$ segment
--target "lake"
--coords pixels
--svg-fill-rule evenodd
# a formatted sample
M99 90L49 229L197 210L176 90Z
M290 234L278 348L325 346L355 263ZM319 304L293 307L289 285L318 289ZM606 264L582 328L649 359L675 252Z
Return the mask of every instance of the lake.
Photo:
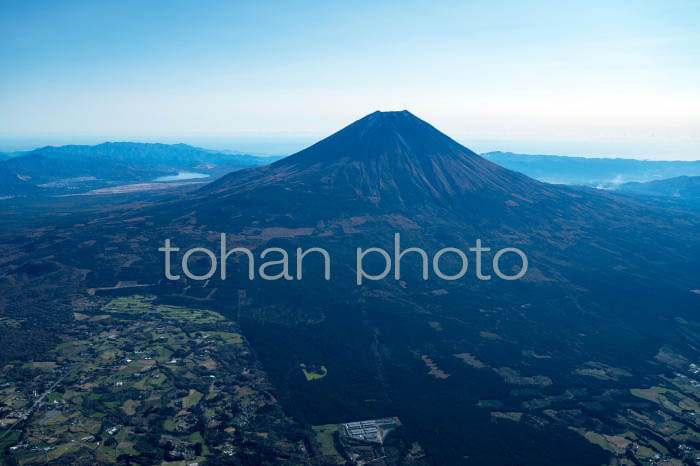
M207 178L211 176L209 174L205 174L193 172L178 172L178 175L172 175L160 177L155 179L154 181L159 182L179 181L186 180L194 179Z

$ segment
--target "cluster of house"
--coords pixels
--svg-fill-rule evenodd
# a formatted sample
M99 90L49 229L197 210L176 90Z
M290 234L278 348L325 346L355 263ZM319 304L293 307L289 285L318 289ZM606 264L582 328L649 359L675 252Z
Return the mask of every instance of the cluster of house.
M395 424L396 422L394 418L384 418L380 419L350 422L343 424L344 430L348 437L354 440L382 443L383 437L381 426Z
M700 388L700 383L697 381L685 375L680 373L676 373L675 375L691 385L694 388ZM690 364L688 372L694 375L700 374L700 367L695 364Z
M689 364L689 370L688 368L689 373L696 375L700 374L700 366L696 364L692 363Z

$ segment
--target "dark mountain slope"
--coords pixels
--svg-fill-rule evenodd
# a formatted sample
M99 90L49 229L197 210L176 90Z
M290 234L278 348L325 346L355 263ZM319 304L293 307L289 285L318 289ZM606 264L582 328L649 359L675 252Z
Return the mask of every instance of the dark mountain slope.
M514 241L522 245L531 245L531 254L542 255L537 266L548 270L547 274L561 276L561 260L596 269L598 256L590 251L591 247L604 251L601 241L614 241L620 252L610 257L623 262L634 261L656 248L656 235L668 235L673 241L693 233L676 232L669 212L599 190L548 185L501 167L484 159L408 112L374 112L305 150L265 167L234 172L210 184L170 207L174 213L163 207L159 213L179 222L191 222L194 216L200 228L218 231L252 230L255 225L273 224L287 228L309 228L319 235L342 234L350 230L348 223L362 221L364 226L353 227L352 231L380 232L408 226L417 231L437 231L442 237L446 228L454 238L488 238L492 241ZM682 263L682 255L670 251L670 255ZM180 210L191 212L185 217L178 214ZM567 258L554 259L563 253Z
M308 148L271 165L262 170L245 171L225 177L208 187L203 192L225 195L276 183L283 179L286 186L335 196L346 195L380 204L385 203L407 206L429 202L452 203L465 199L466 192L482 197L507 197L514 193L521 196L548 196L551 192L547 186L485 160L407 111L397 112L376 112L367 116Z
M232 173L204 188L156 205L114 211L99 219L68 219L58 228L13 240L4 255L26 254L3 265L8 275L0 296L12 296L13 287L30 289L30 279L21 265L29 260L57 263L87 277L80 287L97 289L135 282L149 286L113 291L117 293L152 293L169 300L201 303L238 321L270 374L287 411L306 424L319 425L392 415L401 417L406 442L419 441L435 464L597 465L610 463L608 455L571 429L600 429L612 435L629 429L615 424L628 407L643 408L628 389L651 386L649 378L670 370L657 355L680 354L679 361L696 361L700 355L700 334L694 331L700 294L690 291L700 289L700 221L698 214L680 209L661 209L635 199L596 190L546 185L488 162L407 112L375 112L307 149L271 165ZM293 259L296 248L324 247L332 256L332 280L324 281L319 263L309 259L302 280L249 280L247 258L230 257L225 281L217 273L205 281L164 279L162 254L156 250L168 239L181 250L173 256L173 272L182 274L178 262L189 247L206 247L219 254L219 233L228 234L228 249L244 245L259 253L265 246L283 247ZM469 273L459 280L421 279L418 256L404 258L401 279L388 278L355 286L355 248L381 247L392 253L394 233L401 233L402 248L421 247L431 256L444 247L459 247L469 255ZM518 247L529 257L528 273L519 281L477 280L475 255L468 251L479 237L490 250L483 255L484 272L492 274L492 259L497 248ZM306 381L299 364L325 366L328 374L320 380ZM189 262L192 272L204 274L212 264L200 253ZM500 265L510 274L518 271L521 263L509 256ZM612 367L625 376L607 377L589 367ZM444 272L459 268L456 259L444 256ZM368 271L382 271L381 263L367 260Z
M218 302L234 303L232 313L239 316L294 415L314 425L397 411L439 464L458 464L467 455L474 464L500 464L515 456L521 464L548 464L538 451L548 449L553 465L602 463L564 430L549 427L495 425L475 407L483 399L498 399L512 411L520 411L525 401L515 388L536 382L512 380L504 384L493 371L466 369L451 355L466 352L493 367L506 367L505 373L544 377L547 393L562 394L573 387L601 387L574 372L590 360L623 368L640 377L653 370L648 362L665 346L695 359L699 342L682 335L673 318L691 319L700 302L691 289L699 288L700 274L694 265L700 260L699 221L697 214L655 208L641 202L597 190L546 185L487 161L407 112L373 113L309 148L269 166L235 172L182 199L150 211L150 220L181 248L206 245L217 251L217 233L228 232L232 246L297 248L325 247L334 258L333 279L325 283L316 269L306 270L304 281L248 282L244 259L229 263L230 279L225 282L213 277L206 286L216 289ZM453 282L420 279L418 259L406 259L401 280L387 279L355 287L355 248L381 247L392 252L395 232L401 233L402 247L421 246L431 255L442 247L470 248L479 237L492 251L483 257L488 269L495 249L517 246L527 254L530 266L524 279L514 282L477 280L474 275L475 257L470 255L469 277ZM326 365L332 374L314 386L299 379L293 368L306 361ZM443 381L427 375L422 356L427 356L450 375ZM513 261L504 263L504 270L517 271L520 265ZM581 416L592 419L601 414L591 410ZM523 357L529 350L545 359ZM209 264L205 258L198 270L205 272ZM438 321L442 332L429 330ZM498 437L502 448L489 440ZM374 274L383 269L375 262Z

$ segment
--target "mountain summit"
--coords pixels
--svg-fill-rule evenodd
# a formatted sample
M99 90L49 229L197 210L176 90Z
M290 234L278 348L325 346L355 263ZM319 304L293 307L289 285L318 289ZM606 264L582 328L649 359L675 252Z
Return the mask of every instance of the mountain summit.
M382 155L394 155L398 158L402 155L417 158L429 158L440 153L463 152L472 156L477 155L456 142L423 120L405 110L383 112L377 111L358 120L330 136L293 156L295 158L303 158L307 161L328 161L334 159L346 159L359 160L376 158Z
M539 198L549 190L543 184L487 161L419 118L405 110L393 112L374 112L307 148L267 167L232 173L206 188L207 193L233 193L284 181L286 188L327 195L357 198L406 207L433 201L455 205L461 204L468 200L463 196L470 194L491 199L509 197L511 193Z

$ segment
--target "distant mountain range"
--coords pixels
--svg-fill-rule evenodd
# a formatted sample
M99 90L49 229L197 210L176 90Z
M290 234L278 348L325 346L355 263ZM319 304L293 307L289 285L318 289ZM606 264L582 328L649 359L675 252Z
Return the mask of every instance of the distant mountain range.
M659 180L642 183L636 182L625 183L619 187L621 191L632 193L652 196L669 197L681 200L694 201L700 201L700 176L681 176L663 180Z
M233 150L212 150L181 144L108 142L98 145L85 145L49 146L22 152L0 153L0 197L51 195L82 192L126 184L147 183L164 176L175 175L179 172L192 172L207 176L200 181L210 181L236 170L269 164L283 158L279 156L264 156L248 154ZM682 176L700 176L700 161L646 161L630 159L612 159L520 154L508 152L491 152L480 155L487 160L541 181L558 184L581 185L615 190L628 182L644 182ZM624 189L632 194L637 188L629 186Z
M185 172L193 172L207 176L209 181L232 171L271 163L281 157L261 157L245 154L228 154L181 144L174 145L120 142L108 142L92 146L85 145L49 146L33 150L0 155L0 196L32 195L74 193L123 184L149 182L159 177Z
M241 166L255 166L275 161L281 157L263 158L246 154L229 154L182 144L139 143L121 142L106 142L101 144L92 146L86 145L70 145L57 147L49 146L33 150L29 154L38 154L53 158L64 159L89 158L107 158L114 161L127 162L136 162L142 165L158 166L163 165L169 166L178 164L187 166L200 163L231 164L237 164Z
M607 188L614 188L626 182L643 182L686 175L700 175L700 161L648 161L632 159L610 158L595 158L573 157L553 155L538 155L520 154L500 151L481 154L485 158L502 166L525 174L541 181L559 184L571 184Z

